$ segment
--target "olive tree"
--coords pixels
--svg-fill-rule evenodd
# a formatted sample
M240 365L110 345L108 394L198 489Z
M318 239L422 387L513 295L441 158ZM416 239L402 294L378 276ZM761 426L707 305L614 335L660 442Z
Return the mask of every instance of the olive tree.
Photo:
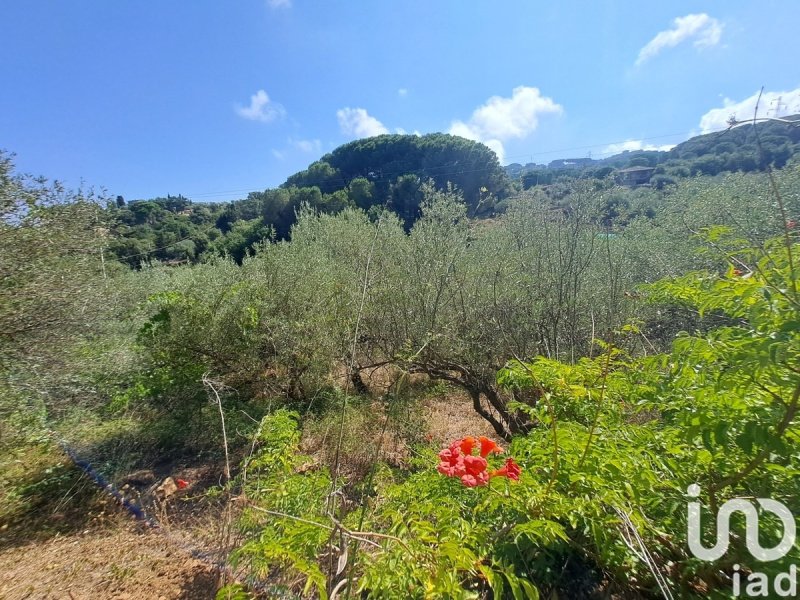
M376 362L391 361L405 368L462 387L472 397L474 407L504 438L531 425L524 417L508 409L508 399L495 385L496 371L511 358L544 354L559 358L580 356L589 346L591 333L589 311L593 293L586 287L586 273L597 256L596 229L591 218L593 198L576 195L570 211L545 209L528 198L515 204L496 222L473 224L467 219L466 208L455 191L438 191L426 185L422 214L409 234L390 247L397 254L384 262L386 272L376 276L364 317L364 353Z

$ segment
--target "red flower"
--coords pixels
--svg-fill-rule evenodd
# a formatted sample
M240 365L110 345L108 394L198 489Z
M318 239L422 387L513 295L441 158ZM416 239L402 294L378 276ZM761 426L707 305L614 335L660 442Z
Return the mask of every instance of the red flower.
M486 470L487 466L487 462L485 458L478 456L474 456L471 455L464 457L463 462L467 473L472 475L476 475L481 472Z
M475 440L472 436L467 436L458 442L460 447L461 452L465 455L471 455L475 444Z
M733 271L733 275L736 276L741 276L743 273L744 272L739 269L734 269Z
M503 451L502 447L498 446L493 440L489 439L484 436L479 436L480 450L480 456L485 458L488 454L493 453L502 453Z
M448 449L444 449L439 453L439 457L441 461L436 469L441 473L448 476L454 476L454 460L453 453Z
M482 486L489 482L489 475L485 470L475 475L466 474L461 477L462 484L468 487L473 487Z
M466 473L464 462L464 458L461 454L459 448L443 449L439 454L440 462L437 469L440 473L451 477L456 476L460 477Z
M440 462L437 468L438 472L446 476L455 476L455 470L452 464L445 462Z
M485 485L489 479L488 473L486 472L487 462L485 458L478 456L469 455L464 457L463 462L465 469L465 474L461 476L462 483L466 486L471 487L481 485Z
M439 452L440 463L436 469L445 476L460 478L463 485L473 487L486 485L491 477L498 476L504 476L518 481L521 469L510 457L506 462L504 467L491 473L487 471L488 464L486 457L492 453L500 453L504 452L495 442L483 436L479 437L480 451L480 456L473 455L477 440L469 436L462 439L456 440L447 448Z
M184 489L189 486L189 482L183 479L178 478L177 480L176 478L176 484L178 489Z
M501 476L506 477L512 480L518 481L521 473L521 468L512 458L508 458L505 464L502 468L491 473L491 477Z

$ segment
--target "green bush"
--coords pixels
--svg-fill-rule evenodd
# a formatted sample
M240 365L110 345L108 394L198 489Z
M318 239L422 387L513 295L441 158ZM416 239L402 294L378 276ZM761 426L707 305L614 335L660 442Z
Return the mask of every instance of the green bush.
M800 304L795 258L800 247L793 232L756 249L716 228L704 237L736 264L723 273L695 272L649 286L652 301L682 304L704 313L713 311L728 321L707 333L685 333L675 340L671 353L632 357L616 343L601 343L596 355L570 364L542 357L531 362L514 361L501 371L497 381L518 396L514 404L538 425L528 434L514 437L508 452L523 467L519 483L494 478L486 487L468 488L435 472L434 454L423 452L410 472L382 479L366 513L356 509L334 522L324 507L331 488L326 472L298 472L299 458L293 458L298 437L285 413L265 422L274 433L260 455L269 472L248 484L273 493L259 496L258 504L284 514L247 522L254 534L243 551L267 573L270 566L300 570L323 597L343 577L352 578L349 585L370 598L479 598L491 592L497 597L534 597L551 592L571 596L619 589L651 596L667 586L679 597L729 597L734 562L774 574L800 559L796 546L781 562L753 565L744 547L744 535L733 536L733 549L716 563L705 563L687 553L687 486L700 484L705 506L713 510L730 497L773 497L797 512L800 438L796 434L800 404ZM326 571L325 556L334 540L348 570ZM571 561L581 565L581 576L564 579L564 568ZM626 327L613 336L619 341L642 334L636 327ZM781 531L768 529L763 534L772 541ZM350 554L341 551L345 539L349 539Z

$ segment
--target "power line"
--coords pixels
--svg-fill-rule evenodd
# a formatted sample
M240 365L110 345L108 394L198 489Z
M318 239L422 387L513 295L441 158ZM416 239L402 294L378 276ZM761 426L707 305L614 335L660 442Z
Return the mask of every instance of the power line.
M149 250L133 254L127 254L122 257L124 259L128 259L146 255L161 251L184 241L190 240L197 235L193 234L177 240L166 245ZM138 239L136 238L124 238L124 235L121 239Z
M624 144L633 141L646 141L671 137L681 136L685 136L685 131L680 133L664 134L656 136L644 137L637 140L624 140L612 142L606 142L588 145L570 147L552 150L540 151L536 152L510 156L506 156L507 159L510 158L531 157L541 155L545 155L566 152L576 151L619 144ZM707 132L708 133L714 133L726 130L727 127ZM601 156L605 153L600 153ZM614 154L613 152L608 154Z

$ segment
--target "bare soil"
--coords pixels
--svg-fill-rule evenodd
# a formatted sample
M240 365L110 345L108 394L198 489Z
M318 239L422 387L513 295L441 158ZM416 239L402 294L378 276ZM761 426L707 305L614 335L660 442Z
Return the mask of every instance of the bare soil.
M430 397L422 401L423 418L428 428L428 435L430 441L444 448L454 440L468 436L478 437L483 436L492 439L498 443L502 442L490 424L474 411L471 400L467 394L461 391L449 390L446 394Z
M220 540L215 538L221 516L219 503L204 500L203 491L219 482L221 464L190 466L169 461L116 479L124 494L141 505L163 526L156 529L145 527L90 482L62 455L53 468L52 456L46 455L49 477L62 473L58 489L41 489L41 501L29 502L25 512L6 511L4 519L0 519L0 600L42 599L65 600L94 599L163 600L182 599L201 600L214 598L218 587L218 573L210 562L194 557L190 550L218 550ZM407 427L417 427L412 437L442 447L465 435L496 437L490 425L473 411L469 396L451 388L423 399L413 423L404 424L392 418L391 426L381 433L386 414L377 402L362 408L362 418L352 420L357 431L348 431L347 439L358 442L342 449L345 470L364 470L376 458L372 447L381 446L381 459L402 468L411 450ZM326 464L327 430L323 427L304 434L304 444L316 462ZM167 499L156 497L166 475L187 481L188 486ZM28 471L45 468L28 457L15 461ZM377 375L369 384L379 383Z
M144 529L120 515L113 525L64 536L59 534L47 541L0 550L0 597L6 600L39 599L68 600L101 599L133 600L214 599L217 587L216 576L211 566L193 558L187 552L177 547L159 531Z

